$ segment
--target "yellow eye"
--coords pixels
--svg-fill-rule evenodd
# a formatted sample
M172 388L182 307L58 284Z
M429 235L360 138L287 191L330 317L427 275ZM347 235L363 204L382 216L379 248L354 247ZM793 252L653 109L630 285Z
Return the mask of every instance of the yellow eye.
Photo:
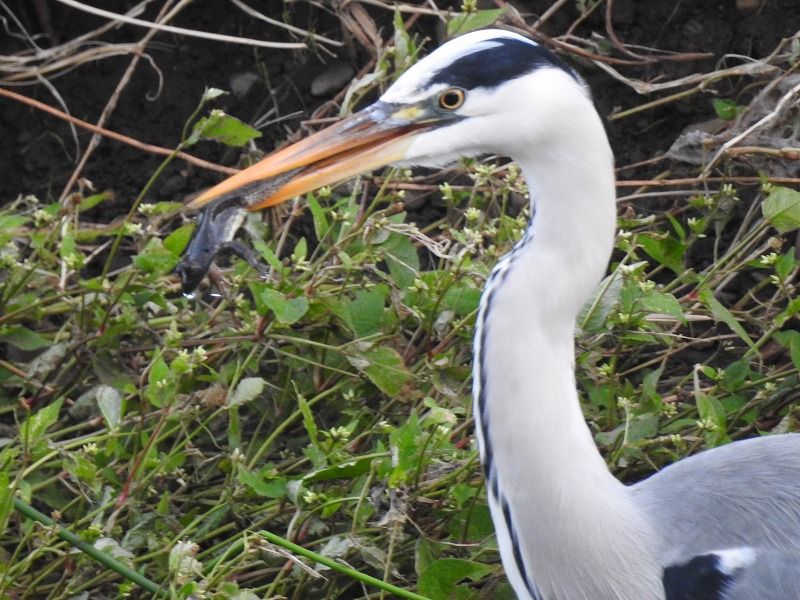
M465 91L460 88L453 87L442 92L439 96L438 101L440 108L447 110L455 110L462 106L465 100Z

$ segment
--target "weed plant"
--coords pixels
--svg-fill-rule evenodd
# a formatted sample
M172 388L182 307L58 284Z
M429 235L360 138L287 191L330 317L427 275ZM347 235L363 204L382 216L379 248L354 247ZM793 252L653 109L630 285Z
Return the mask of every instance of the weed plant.
M31 196L20 197L0 211L0 335L5 351L0 363L0 599L143 597L138 585L70 547L54 527L13 509L15 498L62 523L85 543L136 571L174 598L386 598L391 593L287 547L267 531L367 576L428 598L513 598L499 561L474 440L470 389L472 333L481 287L494 264L522 235L528 218L524 184L515 166L491 161L468 164L429 195L442 217L417 226L406 211L404 191L427 181L400 170L309 195L267 220L250 215L242 235L270 269L266 278L233 256L194 297L183 296L172 272L190 236L192 225L176 202L136 203L126 219L96 225L88 215L111 194L75 195L64 206ZM800 193L765 182L756 188L724 186L651 209L624 203L612 269L579 319L575 368L584 412L610 468L623 480L632 481L698 450L747 436L797 430L797 370L800 365L800 334L795 329L797 260L793 233L800 223ZM243 125L217 113L189 126L182 149L203 137L235 132L228 142L240 145L249 138Z

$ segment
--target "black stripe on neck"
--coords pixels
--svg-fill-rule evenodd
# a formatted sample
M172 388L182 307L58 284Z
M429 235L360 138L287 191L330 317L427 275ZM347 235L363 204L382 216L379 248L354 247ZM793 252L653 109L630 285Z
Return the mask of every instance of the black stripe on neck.
M498 263L489 276L484 291L487 295L480 317L480 352L473 358L479 363L479 381L480 389L477 400L477 409L480 414L479 422L482 432L484 462L483 468L489 492L500 504L504 520L512 546L515 565L532 600L543 600L536 585L530 577L523 559L516 531L513 524L510 506L503 495L499 485L499 477L493 461L494 457L489 431L490 418L487 397L487 386L488 380L485 360L487 344L488 320L495 294L510 271L516 257L532 238L533 215L523 236L510 252Z

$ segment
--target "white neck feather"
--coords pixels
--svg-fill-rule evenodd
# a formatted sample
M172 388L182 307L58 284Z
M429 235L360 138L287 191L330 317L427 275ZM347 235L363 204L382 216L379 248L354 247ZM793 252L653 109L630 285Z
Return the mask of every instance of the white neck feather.
M655 542L645 518L638 512L625 487L608 472L582 416L574 381L574 322L578 312L604 273L612 248L615 225L615 192L612 155L601 123L592 106L576 112L546 147L531 147L513 157L520 163L531 191L534 214L524 241L499 263L484 292L476 333L475 386L476 415L482 456L487 465L490 502L505 568L518 596L567 599L648 599L662 597L659 565L655 559ZM640 589L620 589L625 572L643 573Z

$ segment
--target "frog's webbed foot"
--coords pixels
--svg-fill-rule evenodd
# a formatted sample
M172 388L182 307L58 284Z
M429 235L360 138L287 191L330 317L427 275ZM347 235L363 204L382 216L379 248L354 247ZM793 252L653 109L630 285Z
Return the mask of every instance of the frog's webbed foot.
M266 276L268 272L266 265L262 262L257 254L254 250L238 240L233 240L222 244L221 243L218 253L229 252L234 254L245 261L254 269L259 272L262 276Z

